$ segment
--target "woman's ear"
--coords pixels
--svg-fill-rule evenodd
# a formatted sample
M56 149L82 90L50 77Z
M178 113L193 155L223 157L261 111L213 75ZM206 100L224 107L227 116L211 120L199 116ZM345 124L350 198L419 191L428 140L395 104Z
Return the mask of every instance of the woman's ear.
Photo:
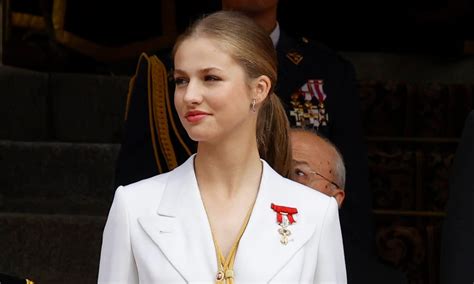
M264 101L267 96L268 96L271 89L272 85L271 81L269 77L265 75L262 75L255 79L254 78L254 83L253 88L254 92L253 95L253 99L255 99L257 104L259 104Z

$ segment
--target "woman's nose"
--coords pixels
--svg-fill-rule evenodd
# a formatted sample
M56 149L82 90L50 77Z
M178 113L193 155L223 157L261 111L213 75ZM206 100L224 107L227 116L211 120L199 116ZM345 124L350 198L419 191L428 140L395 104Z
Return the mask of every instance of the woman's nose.
M193 81L191 80L188 84L188 85L185 91L183 99L188 104L197 104L201 103L203 98L202 94L203 90L202 86L197 82L195 80Z

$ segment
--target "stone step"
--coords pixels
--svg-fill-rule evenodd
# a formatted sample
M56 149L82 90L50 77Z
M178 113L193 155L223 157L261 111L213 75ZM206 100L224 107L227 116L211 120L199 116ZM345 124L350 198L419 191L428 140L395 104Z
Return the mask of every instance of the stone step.
M55 140L75 142L98 142L103 143L120 142L125 110L126 100L128 89L129 78L120 76L109 76L78 74L62 74L52 73L50 76L50 88L53 128L52 130Z
M113 188L115 165L120 145L116 144L57 143L53 142L24 142L0 140L0 212L19 212L57 214L71 214L106 215L115 189Z
M0 66L0 98L2 102L0 106L0 139L26 141L46 141L91 142L108 143L120 141L129 82L129 76L110 76L90 74L78 74L44 73L6 66Z
M97 277L102 233L106 218L101 216L57 215L45 215L23 214L0 213L0 272L29 279L37 283L49 283L53 284L70 283L78 284L91 283L97 283Z
M36 72L23 69L5 66L0 66L0 139L33 140L45 140L49 135L50 129L48 129L48 109L47 105L48 87L48 81L49 75L46 73Z

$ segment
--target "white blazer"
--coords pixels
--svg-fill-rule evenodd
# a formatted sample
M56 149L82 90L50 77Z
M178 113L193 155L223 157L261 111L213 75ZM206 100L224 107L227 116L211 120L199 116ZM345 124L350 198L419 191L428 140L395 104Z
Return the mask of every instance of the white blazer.
M217 260L210 227L197 184L193 164L193 155L184 164L170 172L163 174L117 189L103 234L98 283L143 283L147 284L162 283L214 283L217 272ZM347 283L342 241L336 200L314 190L282 177L273 170L263 159L263 172L259 192L248 224L239 244L234 265L235 283ZM271 203L279 205L297 208L298 212L295 216L296 222L289 226L291 232L290 241L286 246L281 243L276 220L276 214L271 208Z

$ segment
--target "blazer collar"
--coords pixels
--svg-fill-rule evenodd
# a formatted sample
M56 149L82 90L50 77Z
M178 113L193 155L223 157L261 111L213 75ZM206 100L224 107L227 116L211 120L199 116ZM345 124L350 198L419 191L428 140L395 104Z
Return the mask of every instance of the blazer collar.
M262 160L264 166L259 192L248 224L239 244L234 266L236 281L262 282L268 282L282 269L289 260L308 240L314 232L315 223L305 219L304 208L298 207L301 202L298 198L289 195L281 183L290 185L291 181L287 181L276 173L266 162ZM199 191L193 165L194 154L182 165L169 173L168 181L156 214L139 218L139 222L150 237L159 247L171 263L186 281L215 281L215 276L217 272L217 260L211 231L206 212ZM298 208L299 213L295 216L298 221L289 227L291 231L290 241L287 246L280 244L279 226L276 221L276 214L271 208L271 203Z
M199 191L193 165L194 154L186 162L169 173L166 186L158 208L154 215L139 218L139 223L151 238L159 247L168 260L187 282L197 281L202 282L214 281L217 270L217 262L211 230Z

